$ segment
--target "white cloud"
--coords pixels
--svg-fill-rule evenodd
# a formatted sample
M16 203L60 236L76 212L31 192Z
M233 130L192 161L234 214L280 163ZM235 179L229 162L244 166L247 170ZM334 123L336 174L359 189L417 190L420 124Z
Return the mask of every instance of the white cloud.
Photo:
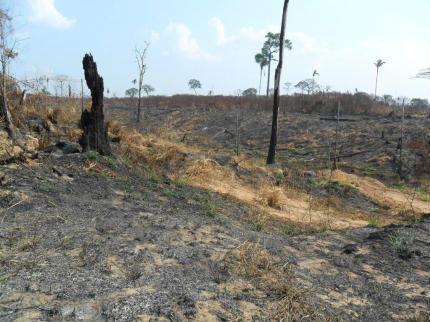
M150 36L150 41L151 43L155 43L159 41L160 39L160 35L159 33L155 31L151 31Z
M197 40L192 37L192 31L186 25L182 24L175 23L171 23L166 28L167 32L171 33L176 35L177 39L176 38L177 46L178 50L184 55L188 58L198 60L203 60L210 61L217 60L215 56L206 52L202 50Z
M220 18L216 17L214 17L209 20L209 25L215 29L216 33L217 43L218 45L222 45L226 43L225 30L224 24L223 23Z
M263 43L268 32L272 32L276 33L280 31L280 27L274 24L269 24L262 28L258 28L251 26L246 26L242 27L235 33L228 35L226 33L223 21L219 17L214 17L209 20L209 25L215 29L216 34L217 44L220 46L232 43L240 40L244 40ZM328 45L315 39L309 35L302 32L287 32L287 38L291 40L293 43L294 50L304 54L328 54L329 50Z
M287 32L287 38L292 41L294 50L298 50L304 54L318 54L320 55L329 54L330 52L328 44L319 41L309 35L302 32Z
M209 20L209 26L213 27L216 33L217 45L221 46L230 43L240 40L257 41L263 41L265 36L269 32L276 32L279 28L278 26L271 24L267 26L260 29L251 26L247 26L240 28L238 32L230 35L226 35L225 26L222 20L218 17L214 17Z
M267 26L260 29L257 29L251 26L246 27L242 27L239 31L237 38L240 39L240 38L249 40L250 41L260 41L260 42L264 40L264 38L268 32L279 32L279 27L271 24Z
M76 21L72 19L66 17L59 12L55 6L54 0L28 0L28 3L32 11L32 15L30 17L31 22L43 23L48 25L54 28L65 29L71 27Z

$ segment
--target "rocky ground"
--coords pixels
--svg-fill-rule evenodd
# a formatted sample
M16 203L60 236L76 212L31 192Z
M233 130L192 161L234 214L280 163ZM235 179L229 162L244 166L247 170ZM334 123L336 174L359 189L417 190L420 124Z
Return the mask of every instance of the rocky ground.
M260 229L250 220L247 208L225 197L170 180L163 176L141 177L127 170L119 160L95 155L67 154L54 150L42 154L34 162L9 164L0 168L0 321L86 320L91 321L188 321L257 321L282 319L296 321L430 321L430 217L424 217L408 224L383 228L365 228L298 235L287 224L279 224L277 229Z

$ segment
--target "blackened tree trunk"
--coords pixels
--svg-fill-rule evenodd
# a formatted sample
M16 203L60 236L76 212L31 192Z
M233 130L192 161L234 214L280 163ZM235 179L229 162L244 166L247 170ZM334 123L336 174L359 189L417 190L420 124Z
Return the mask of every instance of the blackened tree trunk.
M267 164L273 164L275 161L276 148L277 142L278 120L279 109L280 95L280 87L281 75L283 63L283 57L285 38L285 32L289 0L285 0L284 4L281 29L280 39L279 62L275 74L274 99L271 136L268 154L267 160Z
M99 76L96 63L95 63L91 54L86 54L83 60L83 66L85 73L85 78L87 85L91 92L92 102L92 106L90 111L84 110L81 115L81 127L83 131L83 134L79 142L83 149L83 151L87 151L91 150L96 151L103 155L110 155L111 151L108 139L107 128L104 122L103 103L103 99L104 85L103 78Z
M11 139L16 139L17 137L17 130L14 125L13 123L11 114L9 110L7 102L6 95L2 94L0 98L0 125L4 125L4 127L6 131Z

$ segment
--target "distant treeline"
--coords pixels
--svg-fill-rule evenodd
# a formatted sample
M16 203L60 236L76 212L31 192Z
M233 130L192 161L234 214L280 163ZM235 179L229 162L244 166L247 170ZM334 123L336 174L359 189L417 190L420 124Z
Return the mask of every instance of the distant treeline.
M331 92L306 95L297 94L285 96L281 96L280 109L283 112L331 114L336 112L340 102L342 114L361 114L387 116L391 114L396 114L400 109L403 100L385 100L381 98L375 101L372 97L364 93L348 94L350 93L335 93ZM161 108L196 108L209 109L213 108L230 110L236 108L256 110L261 109L271 110L272 106L272 98L264 96L210 96L188 95L175 95L171 96L147 96L142 98L142 107ZM80 105L81 98L75 97L70 98L49 96L41 94L28 94L26 101L38 106L56 106L60 107L66 101L76 101L76 105ZM133 108L137 106L137 98L105 98L105 106L108 108ZM415 99L413 100L405 100L406 113L425 113L428 109L428 101ZM87 107L89 98L85 98L86 105Z
M363 93L350 94L338 93L326 93L320 94L302 95L298 94L281 97L280 109L284 112L292 112L312 114L313 113L328 114L336 112L338 104L341 104L342 114L362 114L386 116L394 113L399 110L402 103L386 102L379 100L376 101L368 95ZM206 96L184 95L174 95L172 96L156 96L144 97L142 102L143 106L154 107L160 107L185 108L189 107L202 108L232 109L236 108L251 109L272 109L272 98L263 96L254 96L250 97L242 96ZM137 105L137 98L108 98L105 103L107 107L132 107ZM418 104L414 100L405 102L407 113L417 113L426 111L428 103Z

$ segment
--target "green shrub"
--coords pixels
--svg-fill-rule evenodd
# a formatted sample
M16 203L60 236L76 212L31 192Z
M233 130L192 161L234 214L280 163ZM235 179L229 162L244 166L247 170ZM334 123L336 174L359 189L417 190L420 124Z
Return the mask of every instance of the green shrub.
M162 190L162 194L166 196L167 197L171 197L169 198L175 197L177 196L177 192L175 190L167 188L165 188Z
M377 218L372 218L368 220L368 227L375 228L377 228L381 226Z
M186 179L182 178L178 178L174 180L175 185L181 188L183 188L189 185L188 184L188 183Z
M206 207L207 205L207 215L210 217L215 217L217 214L217 207L215 203L211 201L208 201Z
M282 170L278 170L275 174L275 180L277 185L281 185L281 184L285 183L286 179Z
M160 182L160 177L153 169L149 169L148 171L147 169L147 179L155 183Z
M104 162L109 166L114 169L118 168L117 167L117 163L116 160L111 157L104 157Z
M316 187L318 183L317 182L316 178L312 176L310 177L308 177L307 181L310 186L312 187Z
M84 154L88 160L95 161L98 159L98 153L95 151L89 151Z

